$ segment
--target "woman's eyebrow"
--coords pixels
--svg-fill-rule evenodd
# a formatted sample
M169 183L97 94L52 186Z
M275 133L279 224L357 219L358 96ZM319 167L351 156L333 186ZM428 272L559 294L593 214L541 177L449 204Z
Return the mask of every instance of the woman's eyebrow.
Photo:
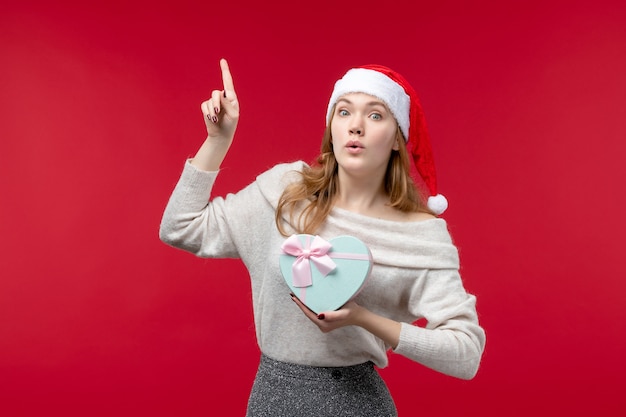
M372 106L379 105L385 107L385 105L382 101L376 100L371 101L364 104L367 106ZM345 98L341 98L337 100L337 104L338 103L342 101L348 104L353 104L351 101Z

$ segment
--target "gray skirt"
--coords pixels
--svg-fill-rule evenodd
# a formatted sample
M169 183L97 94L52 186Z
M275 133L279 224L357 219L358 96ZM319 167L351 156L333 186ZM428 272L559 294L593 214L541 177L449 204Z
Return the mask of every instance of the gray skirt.
M262 354L259 367L249 399L246 417L297 417L301 416L332 417L354 416L363 417L397 417L397 410L386 385L371 362L347 367L317 367L298 365L277 361Z

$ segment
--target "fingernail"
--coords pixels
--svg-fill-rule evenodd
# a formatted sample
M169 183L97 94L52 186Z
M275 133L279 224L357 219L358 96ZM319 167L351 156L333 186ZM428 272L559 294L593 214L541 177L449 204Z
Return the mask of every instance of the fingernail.
M226 91L224 89L223 95L225 99L226 97Z
M215 107L214 106L214 110L216 114L219 114L220 110L219 108Z
M217 123L218 122L218 118L216 116L212 116L212 119L213 123Z
M322 313L317 316L317 317L319 320L323 320L325 319L325 315Z

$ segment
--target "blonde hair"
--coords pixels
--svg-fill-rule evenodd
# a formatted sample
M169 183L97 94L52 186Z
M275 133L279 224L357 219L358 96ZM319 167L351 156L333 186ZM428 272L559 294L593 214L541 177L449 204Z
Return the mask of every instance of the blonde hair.
M287 186L280 197L275 214L275 219L278 230L284 237L289 235L283 223L283 217L287 218L290 223L297 233L314 234L323 223L333 207L333 203L339 187L338 180L338 167L333 150L332 139L330 127L332 118L325 130L322 142L320 155L316 159L316 163L311 166L305 166L301 173L301 180ZM398 151L392 149L384 179L384 189L389 197L389 206L404 212L423 212L434 214L426 205L420 192L414 183L410 175L410 161L404 138L399 127L395 136L400 145Z

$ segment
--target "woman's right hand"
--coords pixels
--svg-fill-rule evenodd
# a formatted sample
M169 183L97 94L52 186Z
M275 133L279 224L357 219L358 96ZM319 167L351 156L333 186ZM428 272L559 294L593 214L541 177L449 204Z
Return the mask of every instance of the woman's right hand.
M239 118L239 105L232 78L227 61L221 58L220 64L222 75L223 89L212 91L211 98L201 104L201 108L206 126L208 135L207 140L225 141L228 143L232 142Z
M238 122L239 116L239 103L235 92L232 78L227 61L221 58L220 65L222 73L223 89L213 91L210 99L201 104L201 108L204 118L208 135L206 139L190 163L203 171L218 171L232 142Z

